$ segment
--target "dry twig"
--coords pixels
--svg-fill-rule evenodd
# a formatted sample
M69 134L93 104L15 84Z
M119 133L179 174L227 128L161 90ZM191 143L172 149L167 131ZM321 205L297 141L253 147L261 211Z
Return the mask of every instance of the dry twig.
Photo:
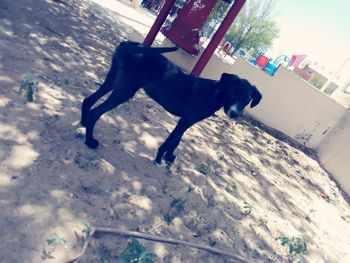
M167 238L162 237L133 231L128 231L111 228L103 227L91 227L90 235L85 241L84 245L81 252L78 256L71 260L65 263L77 263L79 259L85 252L88 245L89 240L93 237L95 233L99 232L100 233L106 233L132 237L159 242L171 244L182 245L191 247L207 251L213 253L229 257L235 260L235 262L242 263L250 262L243 258L232 253L220 250L209 246L198 244L193 243L185 241Z

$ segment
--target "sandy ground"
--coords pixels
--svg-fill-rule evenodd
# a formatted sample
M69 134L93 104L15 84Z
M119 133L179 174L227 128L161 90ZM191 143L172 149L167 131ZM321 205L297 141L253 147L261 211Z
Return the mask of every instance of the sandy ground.
M253 262L287 262L290 258L286 249L275 238L283 236L305 237L308 247L303 259L307 262L350 262L350 211L348 203L335 184L312 156L283 140L274 132L268 132L260 125L246 118L231 122L220 114L193 127L187 132L177 152L178 160L171 170L156 167L150 163L158 146L166 137L177 120L140 92L132 101L105 115L96 125L96 137L100 139L101 147L97 150L90 150L83 144L84 130L79 125L81 100L98 87L105 75L114 46L138 29L146 32L152 16L132 10L116 1L109 1L116 8L114 12L95 3L83 0L46 1L42 0L0 0L0 254L0 262L63 262L78 254L82 245L80 219L93 225L138 231L208 245L235 253ZM185 247L142 241L146 248L157 255L157 262L232 262L228 258ZM80 262L112 262L127 247L127 238L109 235L93 239ZM18 95L20 80L25 73L32 76L39 82L33 103ZM47 242L56 237L57 245Z

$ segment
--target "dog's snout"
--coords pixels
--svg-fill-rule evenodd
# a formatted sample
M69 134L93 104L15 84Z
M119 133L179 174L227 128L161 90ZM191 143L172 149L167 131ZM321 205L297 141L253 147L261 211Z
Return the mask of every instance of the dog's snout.
M227 109L226 114L228 117L234 119L232 118L237 118L241 113L242 112L238 109L237 105L233 105L231 106L230 106L228 110Z
M229 117L233 119L234 118L235 118L239 116L239 113L232 111L229 113Z

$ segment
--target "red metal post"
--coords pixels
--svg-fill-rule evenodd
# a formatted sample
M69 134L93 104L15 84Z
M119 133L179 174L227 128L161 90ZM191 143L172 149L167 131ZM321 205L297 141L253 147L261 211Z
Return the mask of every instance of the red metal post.
M235 0L234 4L233 5L226 16L218 29L214 35L212 39L192 70L191 74L197 76L199 76L213 54L216 48L235 19L242 8L246 1L247 0Z
M143 44L149 46L151 46L153 42L161 28L166 18L174 4L176 0L167 0L161 10L155 21L152 26L149 32L144 40Z
M188 52L197 55L199 52L200 29L201 30L210 13L216 4L217 0L189 0L184 3L183 7L179 10L176 17L172 23L169 29L165 28L162 28L161 32L169 39L174 43L175 43Z

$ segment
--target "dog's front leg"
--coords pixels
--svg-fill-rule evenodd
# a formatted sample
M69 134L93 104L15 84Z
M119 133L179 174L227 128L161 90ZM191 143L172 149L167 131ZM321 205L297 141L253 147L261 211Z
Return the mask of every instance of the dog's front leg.
M176 157L173 153L176 148L178 145L183 135L187 129L195 123L195 121L189 120L185 118L181 118L175 128L171 133L164 143L159 147L154 163L157 165L161 165L163 157L164 157L165 162L169 165L171 165L174 161Z

